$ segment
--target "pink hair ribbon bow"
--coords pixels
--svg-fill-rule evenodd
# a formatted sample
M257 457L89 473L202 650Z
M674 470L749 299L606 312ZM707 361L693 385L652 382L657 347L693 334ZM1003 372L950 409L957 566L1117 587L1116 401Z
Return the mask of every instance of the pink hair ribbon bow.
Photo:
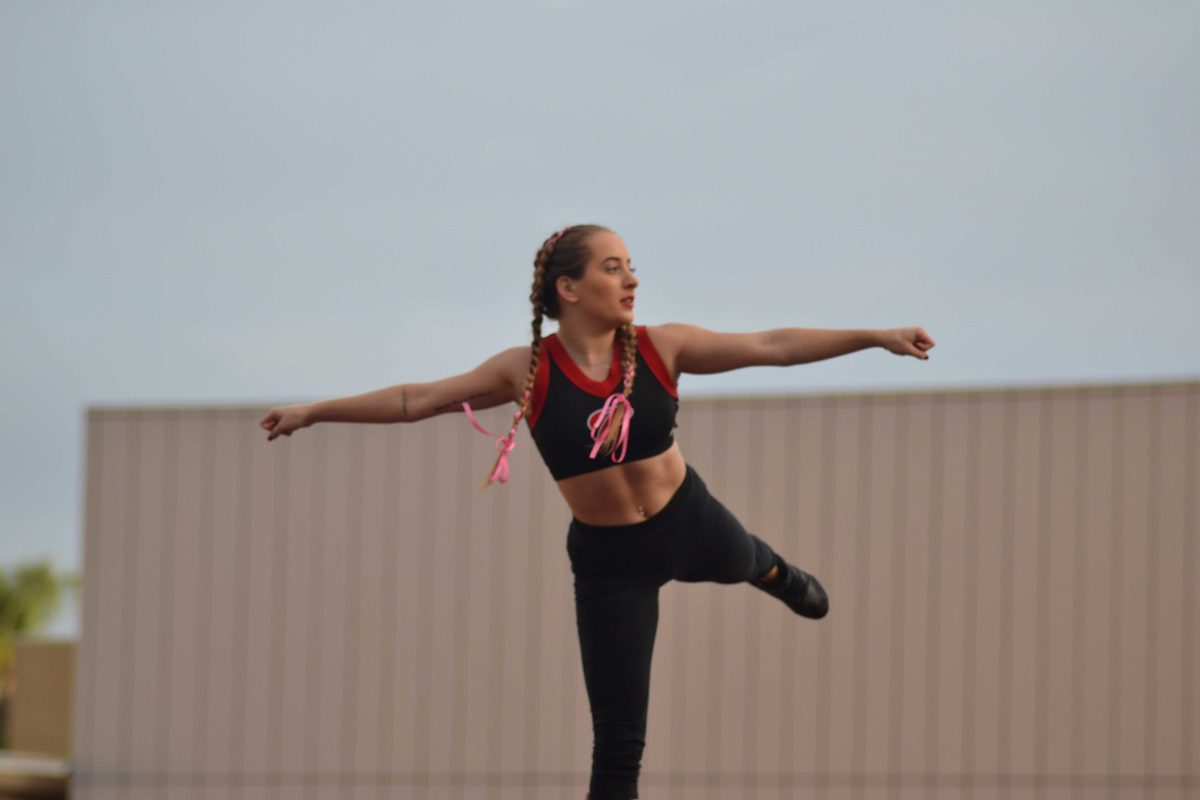
M508 453L515 449L515 438L523 412L519 409L507 437L497 437L496 442L496 447L501 453L494 471L489 480L507 483L509 476L509 471L507 459ZM493 435L481 426L476 419L468 402L463 401L463 408L472 426L481 433L489 436Z
M589 457L594 459L608 434L608 427L618 405L623 404L626 410L621 423L621 432L612 453L612 461L618 463L624 459L628 441L628 434L630 423L633 413L633 408L628 399L621 393L614 393L608 397L603 407L592 414L589 420L589 427L593 439L595 443ZM620 457L615 453L620 447Z

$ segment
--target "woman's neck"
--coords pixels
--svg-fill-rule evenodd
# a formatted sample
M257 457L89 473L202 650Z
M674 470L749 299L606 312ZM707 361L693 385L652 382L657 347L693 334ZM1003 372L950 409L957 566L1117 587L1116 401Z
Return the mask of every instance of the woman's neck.
M599 367L611 363L615 337L618 332L613 328L588 328L578 325L569 325L565 326L561 325L555 335L574 361L583 367Z

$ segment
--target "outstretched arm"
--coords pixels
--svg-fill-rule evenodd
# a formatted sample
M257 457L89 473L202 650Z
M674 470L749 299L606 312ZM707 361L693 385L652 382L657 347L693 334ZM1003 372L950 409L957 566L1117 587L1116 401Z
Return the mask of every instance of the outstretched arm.
M654 340L660 340L673 359L676 373L711 374L752 366L789 366L822 360L877 346L883 347L896 354L914 356L923 360L929 359L926 351L934 346L933 340L919 327L878 330L842 330L795 328L781 328L749 333L724 333L682 323L670 323L652 328Z
M311 403L272 408L260 422L260 426L269 431L268 441L317 422L341 422L380 423L415 422L445 413L462 410L462 402L469 401L474 409L485 409L515 400L517 390L514 377L528 366L530 347L513 347L493 356L471 371L449 378L428 383L401 384L358 395Z
M935 345L932 339L920 326L881 330L782 328L766 332L779 352L782 365L787 366L823 360L878 346L898 355L910 355L923 360L928 360L927 351Z

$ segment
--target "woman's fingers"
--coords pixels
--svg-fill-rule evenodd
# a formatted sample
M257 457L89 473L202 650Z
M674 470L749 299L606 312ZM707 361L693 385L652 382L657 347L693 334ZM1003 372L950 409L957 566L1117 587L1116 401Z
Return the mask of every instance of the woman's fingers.
M274 409L259 423L270 432L267 441L271 441L282 435L290 436L293 431L300 427L301 420L292 412L285 410L281 411Z
M280 415L275 409L271 409L260 422L260 426L270 432L267 441L273 440L277 434L274 431L280 419Z
M897 336L899 347L892 351L899 355L910 355L922 360L928 360L929 356L924 352L933 346L932 339L919 327L903 329L897 329Z
M921 327L917 327L911 330L909 338L909 349L911 354L923 360L927 360L930 358L925 352L934 346L934 341Z

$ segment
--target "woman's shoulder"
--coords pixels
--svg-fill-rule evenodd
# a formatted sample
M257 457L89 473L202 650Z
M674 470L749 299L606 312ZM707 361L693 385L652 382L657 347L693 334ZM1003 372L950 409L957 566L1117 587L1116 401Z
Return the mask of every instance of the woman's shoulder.
M532 364L533 354L533 345L528 343L511 347L503 351L499 355L504 358L509 366L522 383ZM547 342L556 341L556 334L552 333L541 338L539 348L542 359L547 358Z
M532 349L530 345L518 345L503 350L495 354L490 360L499 367L509 388L510 398L515 403L523 387L530 366Z
M638 325L639 331L644 331L652 347L664 358L677 352L683 333L678 329L679 323L667 323L655 325Z
M677 369L677 356L681 340L681 333L677 327L678 323L665 323L667 324L639 326L639 333L645 333L645 340L640 349L660 364L672 386L677 385L679 377L679 373Z

